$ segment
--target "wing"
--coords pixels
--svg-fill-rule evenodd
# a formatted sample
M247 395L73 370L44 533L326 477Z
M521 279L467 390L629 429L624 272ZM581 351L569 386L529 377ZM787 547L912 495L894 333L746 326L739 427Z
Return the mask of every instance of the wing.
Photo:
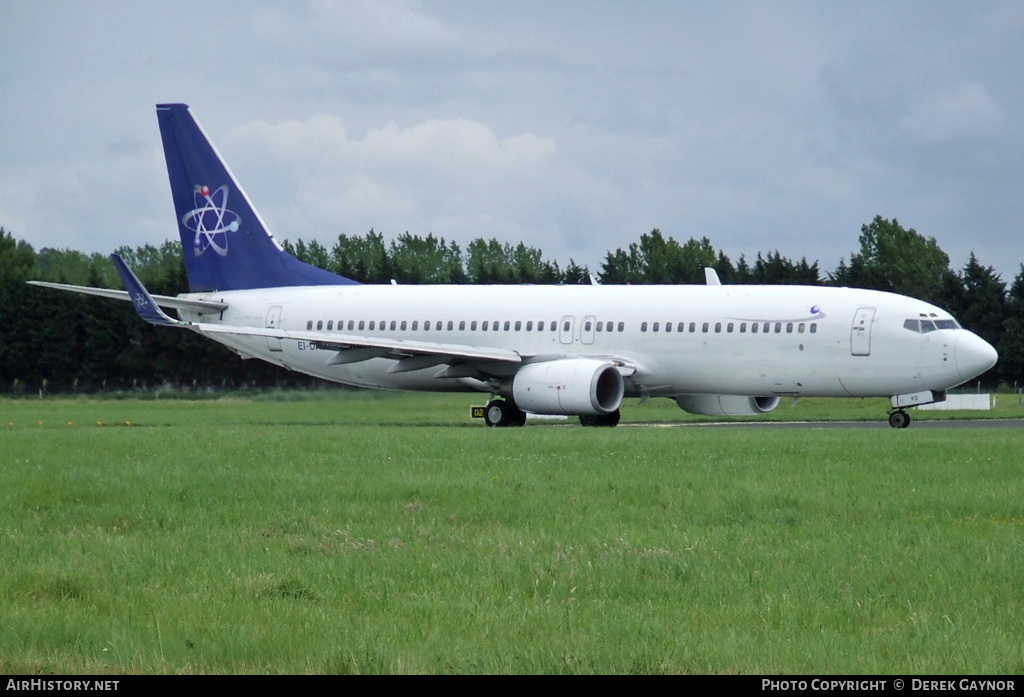
M187 326L205 335L220 334L243 336L254 336L312 342L320 349L335 350L340 353L329 363L340 364L356 362L375 357L408 358L419 356L430 356L443 359L430 362L424 361L416 368L416 362L410 361L395 367L391 372L403 372L446 362L450 359L497 361L512 363L521 363L524 357L516 351L497 348L394 339L356 335L334 334L326 335L321 332L297 331L206 323L195 323Z

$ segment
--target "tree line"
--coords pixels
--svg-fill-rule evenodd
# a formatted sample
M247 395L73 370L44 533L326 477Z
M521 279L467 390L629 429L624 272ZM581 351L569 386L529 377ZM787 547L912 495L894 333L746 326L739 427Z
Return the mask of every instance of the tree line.
M733 261L705 237L681 242L654 229L626 247L607 252L596 273L570 259L564 266L545 257L540 249L479 238L463 247L430 234L425 237L404 233L388 242L374 229L362 236L341 234L330 250L314 240L282 243L298 259L363 283L532 284L704 284L704 267L714 268L723 283L830 285L877 289L916 297L944 308L998 349L1000 363L981 379L987 386L1024 384L1024 264L1008 287L994 270L972 256L956 271L935 240L880 216L862 226L858 250L831 272L822 272L817 262L794 261L775 251ZM0 226L0 393L64 393L146 389L167 384L180 388L307 387L321 382L257 360L242 361L225 347L190 332L156 329L138 319L131 304L26 285L27 279L120 289L120 279L107 255L45 248L38 251ZM116 250L153 294L177 295L188 290L181 245L176 241Z

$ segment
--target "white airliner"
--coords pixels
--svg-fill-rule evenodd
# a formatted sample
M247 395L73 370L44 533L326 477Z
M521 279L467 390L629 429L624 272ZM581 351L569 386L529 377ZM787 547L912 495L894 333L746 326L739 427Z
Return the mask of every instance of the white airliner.
M997 362L996 350L940 308L909 297L861 289L796 286L723 286L711 270L705 286L439 286L363 285L300 262L281 248L186 105L164 104L157 111L191 292L175 297L151 296L117 255L112 256L128 292L36 282L45 286L132 301L142 318L154 324L187 328L227 345L244 358L255 357L320 378L355 386L400 390L481 392L492 396L482 415L489 426L523 426L527 414L576 415L584 425L615 426L623 398L672 397L684 411L716 415L760 414L773 410L784 396L891 397L890 425L903 428L910 423L905 408L944 400L946 390L982 374ZM179 319L170 318L160 307L176 309Z

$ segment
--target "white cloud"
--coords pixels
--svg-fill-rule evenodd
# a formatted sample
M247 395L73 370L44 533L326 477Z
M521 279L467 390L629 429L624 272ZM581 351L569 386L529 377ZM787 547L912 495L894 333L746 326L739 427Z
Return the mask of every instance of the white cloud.
M908 114L900 120L901 131L918 138L935 141L946 141L963 137L970 137L993 131L1002 125L1002 110L997 102L981 83L975 82L966 82L950 92L932 97L913 106Z
M293 4L266 6L251 19L252 28L264 39L302 51L314 46L319 50L332 45L336 54L348 56L398 54L439 49L453 45L458 39L458 34L439 19L425 11L421 4L413 0L314 0L306 10Z
M532 196L534 181L545 176L547 164L556 151L554 140L525 133L500 138L488 125L467 119L433 119L404 128L392 122L354 138L341 118L320 113L305 120L289 120L277 124L255 121L233 130L227 139L230 150L241 155L242 167L233 168L277 234L285 238L318 237L327 245L338 232L359 234L373 226L394 235L407 229L421 235L433 231L449 237L465 236L471 226L480 236L479 221L486 220L490 228L520 229L525 196ZM454 228L431 226L460 221ZM274 220L286 221L280 228Z

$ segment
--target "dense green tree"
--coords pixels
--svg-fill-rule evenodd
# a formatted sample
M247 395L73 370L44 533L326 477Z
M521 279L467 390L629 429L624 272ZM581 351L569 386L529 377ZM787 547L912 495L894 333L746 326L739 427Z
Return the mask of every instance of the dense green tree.
M951 272L948 257L938 245L934 237L926 238L915 230L903 228L894 217L892 222L877 215L871 223L861 227L860 251L851 255L849 263L842 261L831 279L833 285L867 288L893 292L919 298L939 305L943 304Z
M393 271L395 280L403 284L428 284L465 283L466 279L461 250L457 243L446 244L443 238L438 239L431 234L424 238L405 232L390 243L389 254L389 265Z
M1006 285L992 267L980 265L973 251L960 276L963 292L959 306L947 308L955 314L963 326L970 329L993 345L997 345L1003 330L1002 326L1006 315Z
M697 284L706 282L704 268L722 266L726 276L732 277L731 263L727 269L722 263L729 261L724 255L716 252L707 236L699 240L692 238L681 244L670 236L666 238L658 228L641 236L639 243L631 243L626 250L618 249L613 252L608 252L602 265L600 280L603 284L643 283L654 284Z
M972 252L960 276L962 292L957 306L947 307L958 319L962 325L980 336L994 346L1000 346L1005 329L1004 324L1007 316L1006 285L992 267L980 264ZM980 379L984 382L990 382L998 375L999 365Z
M387 249L384 243L382 233L377 233L372 229L363 237L341 234L331 251L329 264L325 267L328 270L361 283L389 283L393 276Z
M736 271L736 282L759 285L820 285L821 281L817 262L809 264L804 256L799 263L795 263L776 250L765 257L759 252L752 268L742 256Z
M996 347L999 354L999 363L997 367L1001 378L1005 383L1017 387L1024 387L1024 264L1020 264L1019 273L1015 277L1006 296L1005 313L1000 340Z

